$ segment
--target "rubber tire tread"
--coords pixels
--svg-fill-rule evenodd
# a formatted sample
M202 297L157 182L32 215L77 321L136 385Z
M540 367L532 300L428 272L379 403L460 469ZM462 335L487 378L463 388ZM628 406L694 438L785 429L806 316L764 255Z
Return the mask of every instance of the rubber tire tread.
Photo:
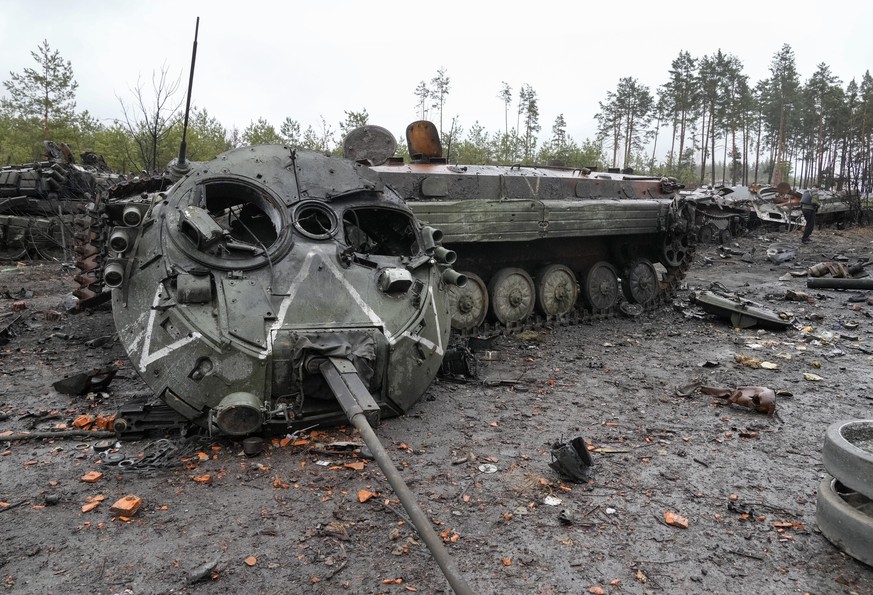
M827 473L820 483L817 497L816 512L817 525L824 536L843 552L864 563L873 566L873 517L859 511L844 501L837 493L834 488L835 479Z
M826 431L822 453L823 462L828 473L847 487L873 500L873 454L859 448L844 438L842 429L848 425L861 423L868 424L873 432L873 420L861 420L856 419L839 421L830 425Z

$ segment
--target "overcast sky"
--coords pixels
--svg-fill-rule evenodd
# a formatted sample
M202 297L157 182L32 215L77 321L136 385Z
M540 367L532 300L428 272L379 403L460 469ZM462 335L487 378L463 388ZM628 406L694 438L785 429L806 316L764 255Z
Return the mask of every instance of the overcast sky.
M35 64L30 54L44 38L71 63L78 84L78 108L107 123L121 115L118 97L128 100L139 76L146 84L165 64L173 78L181 78L180 101L187 83L196 16L201 18L192 103L207 110L227 128L243 128L261 116L278 128L286 116L317 128L322 116L336 130L346 111L368 110L371 123L384 126L401 138L408 123L417 119L415 89L421 80L430 81L442 66L451 80L444 112L444 128L455 114L466 131L477 121L492 133L504 129L503 104L497 96L503 80L512 87L514 99L521 84L529 83L538 94L543 138L548 136L556 116L563 113L573 139L593 138L598 104L622 77L634 77L653 91L667 80L671 62L684 49L696 58L721 50L739 57L752 84L769 76L769 63L785 42L792 46L802 82L811 77L818 63L825 62L844 84L873 67L873 3L757 0L704 3L699 0L584 2L571 0L400 2L331 0L270 2L254 0L97 1L5 0L0 5L0 80Z

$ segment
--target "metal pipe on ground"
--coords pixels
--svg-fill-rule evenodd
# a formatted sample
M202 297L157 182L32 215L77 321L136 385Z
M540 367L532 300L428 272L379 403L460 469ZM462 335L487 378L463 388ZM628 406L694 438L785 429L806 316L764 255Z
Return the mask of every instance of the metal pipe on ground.
M807 288L849 289L860 290L873 290L873 278L862 278L858 279L848 278L809 278L807 281Z

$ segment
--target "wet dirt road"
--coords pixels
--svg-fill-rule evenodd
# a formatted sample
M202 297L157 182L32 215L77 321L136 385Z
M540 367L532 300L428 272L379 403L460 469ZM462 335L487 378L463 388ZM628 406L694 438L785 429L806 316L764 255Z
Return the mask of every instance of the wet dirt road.
M826 427L838 419L873 418L871 312L864 292L806 289L806 279L786 274L842 254L852 261L873 255L873 230L817 230L812 245L798 245L797 260L775 266L764 257L770 243L799 241L799 235L754 233L737 241L730 255L713 246L700 247L683 289L672 303L646 314L495 339L479 380L465 383L440 380L408 416L384 421L377 431L475 593L873 593L873 569L845 556L820 534L815 523L816 491L824 470L820 451ZM93 451L95 438L11 441L8 432L68 429L78 415L108 413L144 388L115 340L109 310L79 316L57 315L59 302L72 286L72 272L55 263L1 267L0 329L20 314L0 355L0 515L0 583L13 593L440 593L449 588L375 464L355 451L360 440L350 429L322 428L270 446L262 456L245 457L238 442L223 440L188 442L188 452L141 470L100 464ZM700 312L688 299L691 291L707 289L713 282L797 319L797 326L784 331L736 330L726 321ZM719 387L762 386L776 390L777 415L771 417L696 391L684 397L675 390L695 380ZM594 463L594 478L584 485L563 481L549 465L551 445L579 436L587 440ZM106 393L72 397L55 392L51 384L63 376L119 362L119 372ZM109 510L113 503L129 494L143 499L140 509L127 521ZM156 448L154 438L120 444L120 457L135 460ZM811 302L785 300L788 289L809 293ZM94 484L80 480L90 470L104 473Z

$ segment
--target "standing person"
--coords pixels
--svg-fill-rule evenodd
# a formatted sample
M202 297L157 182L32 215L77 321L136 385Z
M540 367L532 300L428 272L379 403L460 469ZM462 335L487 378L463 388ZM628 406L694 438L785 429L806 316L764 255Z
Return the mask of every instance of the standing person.
M805 191L801 197L800 204L803 216L806 222L803 234L801 240L802 243L809 243L811 234L815 226L816 220L816 214L820 206L819 190L815 187Z

